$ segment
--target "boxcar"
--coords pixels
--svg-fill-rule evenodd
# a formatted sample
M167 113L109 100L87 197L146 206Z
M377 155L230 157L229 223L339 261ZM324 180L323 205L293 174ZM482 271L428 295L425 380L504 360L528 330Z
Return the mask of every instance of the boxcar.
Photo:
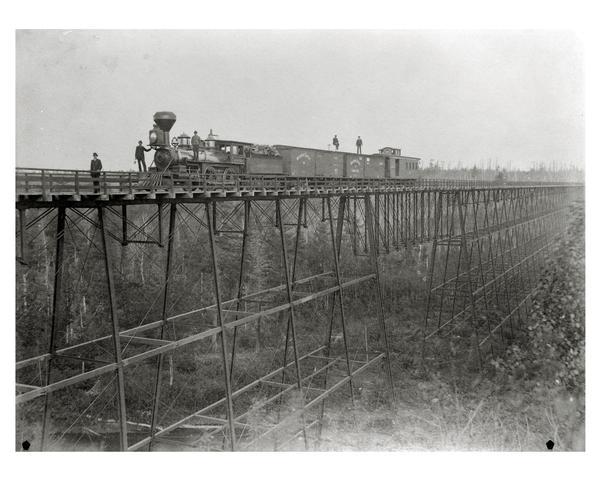
M281 156L283 174L290 176L311 177L315 176L315 153L311 150L298 147L278 145L274 145Z
M275 145L275 147L282 157L284 173L291 176L304 176L311 177L315 176L334 177L341 177L345 176L345 152L323 150L282 145Z
M384 158L378 155L374 155L365 157L364 170L364 178L384 178L388 177L386 169L386 163Z
M344 176L344 152L339 152L320 150L315 150L315 170L316 176L333 177L340 177Z
M345 172L344 176L351 178L386 178L385 160L376 155L360 155L352 153L345 153Z
M344 165L345 169L344 172L344 176L350 178L361 178L364 176L365 160L365 156L349 153L345 153L345 160Z

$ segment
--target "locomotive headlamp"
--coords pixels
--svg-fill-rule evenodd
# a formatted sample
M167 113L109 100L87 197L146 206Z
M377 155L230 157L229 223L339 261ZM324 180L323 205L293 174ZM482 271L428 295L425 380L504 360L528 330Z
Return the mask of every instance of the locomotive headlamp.
M158 136L156 131L155 130L151 130L149 136L150 144L153 144L157 142Z

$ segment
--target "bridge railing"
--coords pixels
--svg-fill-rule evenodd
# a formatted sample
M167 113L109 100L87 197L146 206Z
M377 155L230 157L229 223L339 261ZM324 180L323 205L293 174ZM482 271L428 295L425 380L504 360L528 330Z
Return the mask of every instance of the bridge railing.
M108 195L116 193L126 194L141 190L151 190L163 184L162 173L122 172L100 171L94 178L91 171L77 170L45 169L34 169L16 168L16 193L28 195L41 194L45 196L52 195L74 195L101 194ZM166 188L162 185L161 189Z
M40 195L47 197L54 195L133 195L137 193L156 193L205 191L228 192L261 191L269 192L278 191L315 191L319 192L335 190L384 191L388 189L432 188L439 189L472 188L505 185L532 185L532 182L507 182L503 183L475 180L431 179L348 178L340 177L291 177L272 175L203 175L195 173L173 175L167 172L107 171L101 171L94 177L90 171L79 170L16 168L16 195Z

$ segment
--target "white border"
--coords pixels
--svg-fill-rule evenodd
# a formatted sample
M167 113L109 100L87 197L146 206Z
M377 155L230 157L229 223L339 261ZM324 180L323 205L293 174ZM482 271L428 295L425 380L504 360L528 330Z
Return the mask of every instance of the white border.
M341 2L308 0L293 2L256 0L252 1L159 1L130 2L107 0L92 2L55 0L51 2L25 1L3 5L2 34L2 64L7 68L2 77L3 89L2 133L9 143L4 145L5 187L2 191L1 225L14 225L14 193L12 185L15 149L14 30L18 28L188 28L320 28L415 29L560 28L576 30L584 40L586 66L586 164L588 193L587 246L593 247L592 239L599 235L594 197L597 174L598 144L593 132L599 132L598 111L598 50L597 18L590 2L526 1L507 0L495 2L475 1L365 2L351 1ZM380 475L388 478L409 477L451 477L520 478L530 475L540 478L587 478L598 450L597 385L597 329L594 325L598 311L592 287L596 285L598 259L592 247L587 250L587 376L588 380L586 454L513 454L425 453L395 454L373 453L355 454L217 454L15 454L14 449L14 331L9 327L3 331L2 394L1 399L3 468L6 478L104 478L110 474L135 478L209 477L270 478L372 478ZM2 236L2 247L7 272L2 280L6 324L12 327L14 315L14 235Z

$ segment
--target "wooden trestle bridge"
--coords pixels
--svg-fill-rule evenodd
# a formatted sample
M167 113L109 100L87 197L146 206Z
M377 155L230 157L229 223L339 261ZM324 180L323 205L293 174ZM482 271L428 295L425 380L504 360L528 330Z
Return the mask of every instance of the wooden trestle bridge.
M582 185L504 184L464 181L266 177L241 175L221 180L196 176L174 180L135 172L105 172L94 180L87 171L16 169L17 244L17 342L28 355L17 359L16 408L38 431L31 440L34 449L66 448L59 442L69 431L94 433L98 419L112 416L100 407L112 408L113 432L118 435L120 450L151 449L182 442L181 430L196 434L186 445L202 449L264 449L267 441L275 440L274 448L285 448L285 443L302 438L306 449L319 448L326 399L347 391L353 402L361 373L382 369L390 398L394 396L388 331L393 320L386 318L379 271L388 253L418 245L429 247L427 309L420 336L423 350L460 331L474 357L482 362L487 354L509 342L524 321L545 254L565 228L570 202L582 195ZM283 332L272 339L269 361L258 362L262 373L248 373L244 339L249 326ZM363 346L354 335L368 321L352 315L357 291L367 292L374 328ZM173 393L174 362L184 367L204 365L211 374ZM302 240L320 226L326 234L317 271ZM46 308L40 312L24 279L45 278L48 295ZM251 242L256 225L266 228L274 251L257 253ZM249 265L264 256L276 258L269 271L256 276L262 265ZM132 268L133 257L152 265L152 279L143 278L145 268ZM66 429L57 418L62 409L76 409ZM203 396L204 383L217 384L218 398ZM32 333L25 328L37 314L45 325ZM197 407L190 411L179 411L179 394ZM313 325L323 325L323 335L312 334Z

